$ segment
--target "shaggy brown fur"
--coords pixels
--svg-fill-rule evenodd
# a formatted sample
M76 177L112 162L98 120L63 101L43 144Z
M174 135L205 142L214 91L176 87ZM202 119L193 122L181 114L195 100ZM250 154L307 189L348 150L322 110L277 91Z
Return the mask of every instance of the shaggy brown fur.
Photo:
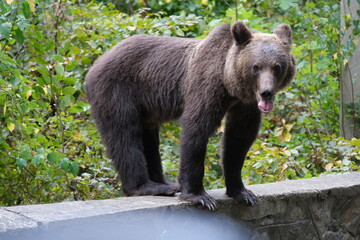
M229 196L252 205L256 203L256 196L244 187L240 175L246 154L256 137L261 121L261 111L268 112L272 109L275 93L289 84L295 73L295 61L290 52L291 38L291 28L284 24L277 27L273 34L267 34L252 32L241 22L237 22L232 25L223 25L218 27L203 40L149 36L143 35L135 36L121 42L97 60L88 73L86 79L87 90L92 110L92 115L96 122L110 158L112 159L122 182L124 192L128 195L172 195L179 190L179 186L164 179L159 151L159 138L158 134L160 123L179 118L182 127L181 144L181 166L179 180L181 191L180 198L212 209L216 209L216 203L204 190L202 183L207 142L209 137L217 128L226 114L226 125L223 140L223 151L222 155L227 192Z

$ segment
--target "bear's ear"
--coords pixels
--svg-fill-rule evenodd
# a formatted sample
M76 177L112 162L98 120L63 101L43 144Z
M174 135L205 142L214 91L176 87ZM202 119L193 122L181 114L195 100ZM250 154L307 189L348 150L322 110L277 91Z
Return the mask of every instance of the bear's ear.
M231 25L231 33L237 44L237 45L244 46L249 43L249 42L252 38L252 34L250 30L248 29L244 23L244 22L239 21L241 22L236 22Z
M278 36L280 39L284 40L287 44L291 45L292 41L292 31L291 27L287 24L281 24L274 30L274 34Z

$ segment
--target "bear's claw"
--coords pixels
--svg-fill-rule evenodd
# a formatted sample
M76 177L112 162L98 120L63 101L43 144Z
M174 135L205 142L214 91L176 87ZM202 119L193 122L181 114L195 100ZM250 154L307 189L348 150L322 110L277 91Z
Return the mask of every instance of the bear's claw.
M205 192L203 192L199 194L185 193L181 193L180 198L182 200L188 201L189 202L195 205L199 205L203 207L203 208L207 208L208 210L213 211L217 210L217 207L215 199L214 199L209 195Z
M257 198L253 192L245 188L241 189L243 190L230 191L227 191L227 195L230 197L234 198L237 202L241 203L245 203L249 206L255 206L257 202Z

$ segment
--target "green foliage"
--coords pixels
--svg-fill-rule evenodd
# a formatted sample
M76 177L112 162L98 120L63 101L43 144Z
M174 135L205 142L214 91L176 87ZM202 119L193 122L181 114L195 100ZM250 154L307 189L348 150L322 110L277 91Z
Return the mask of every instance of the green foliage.
M144 34L202 38L214 27L223 22L234 22L236 14L234 4L229 7L225 1L183 1L177 0L147 1L62 1L48 0L38 1L30 0L0 1L0 159L0 205L12 205L73 200L100 199L121 196L121 184L117 181L115 172L106 156L94 123L89 119L90 108L86 100L83 81L86 72L94 60L121 40L135 34ZM238 2L238 18L246 21L251 28L269 32L278 24L284 22L292 25L294 33L294 50L298 63L298 73L292 86L278 96L277 110L265 117L259 138L248 155L243 174L248 184L316 176L325 173L359 170L360 152L360 143L358 139L348 141L339 137L339 82L340 70L353 50L354 40L342 45L339 40L344 31L340 28L339 3L335 0L326 2L308 1L288 1L278 0L270 3L262 0L249 1L243 0ZM161 153L166 177L174 182L178 176L180 128L173 122L161 127ZM207 188L216 188L224 186L220 161L220 139L223 132L220 128L218 132L209 142L204 182ZM346 28L353 24L346 16Z
M32 12L28 1L19 1L10 3L0 2L0 9L2 16L0 24L0 75L0 125L2 129L0 137L0 158L4 161L0 162L0 189L1 195L0 200L3 205L11 205L71 200L107 198L121 195L121 189L115 178L115 174L109 160L105 158L98 134L93 122L89 121L89 108L84 91L83 79L87 70L96 58L119 41L134 34L144 33L158 35L194 36L201 32L200 24L204 24L202 20L194 15L171 16L167 17L165 13L147 13L145 17L143 15L146 10L141 10L136 14L130 16L115 10L113 5L82 4L78 5L69 1L49 1L38 2L36 12Z
M107 3L111 2L122 12L129 14L134 14L140 9L144 8L148 8L149 12L165 12L169 15L196 14L194 15L201 16L205 19L208 19L220 16L223 16L226 10L229 6L227 1L207 0L194 0L190 1L178 0L114 0L96 0L99 2Z

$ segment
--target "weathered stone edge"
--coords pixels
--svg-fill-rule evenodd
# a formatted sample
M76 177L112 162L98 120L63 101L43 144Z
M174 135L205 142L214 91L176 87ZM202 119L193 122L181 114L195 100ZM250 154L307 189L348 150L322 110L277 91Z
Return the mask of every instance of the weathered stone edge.
M184 208L190 205L181 201L176 197L140 196L142 197L133 197L112 199L95 201L89 201L67 202L50 204L7 207L0 207L0 237L2 232L17 231L28 229L40 228L54 222L75 219L109 215L110 214L118 214L130 211L146 209L153 209L167 207L177 207ZM330 195L339 195L354 196L360 194L360 172L355 173L342 174L316 178L286 181L273 183L261 184L248 186L259 198L259 204L264 201L271 201L283 199L317 197L326 197ZM234 204L233 200L225 196L225 189L216 189L207 191L217 200L220 212L229 208Z

